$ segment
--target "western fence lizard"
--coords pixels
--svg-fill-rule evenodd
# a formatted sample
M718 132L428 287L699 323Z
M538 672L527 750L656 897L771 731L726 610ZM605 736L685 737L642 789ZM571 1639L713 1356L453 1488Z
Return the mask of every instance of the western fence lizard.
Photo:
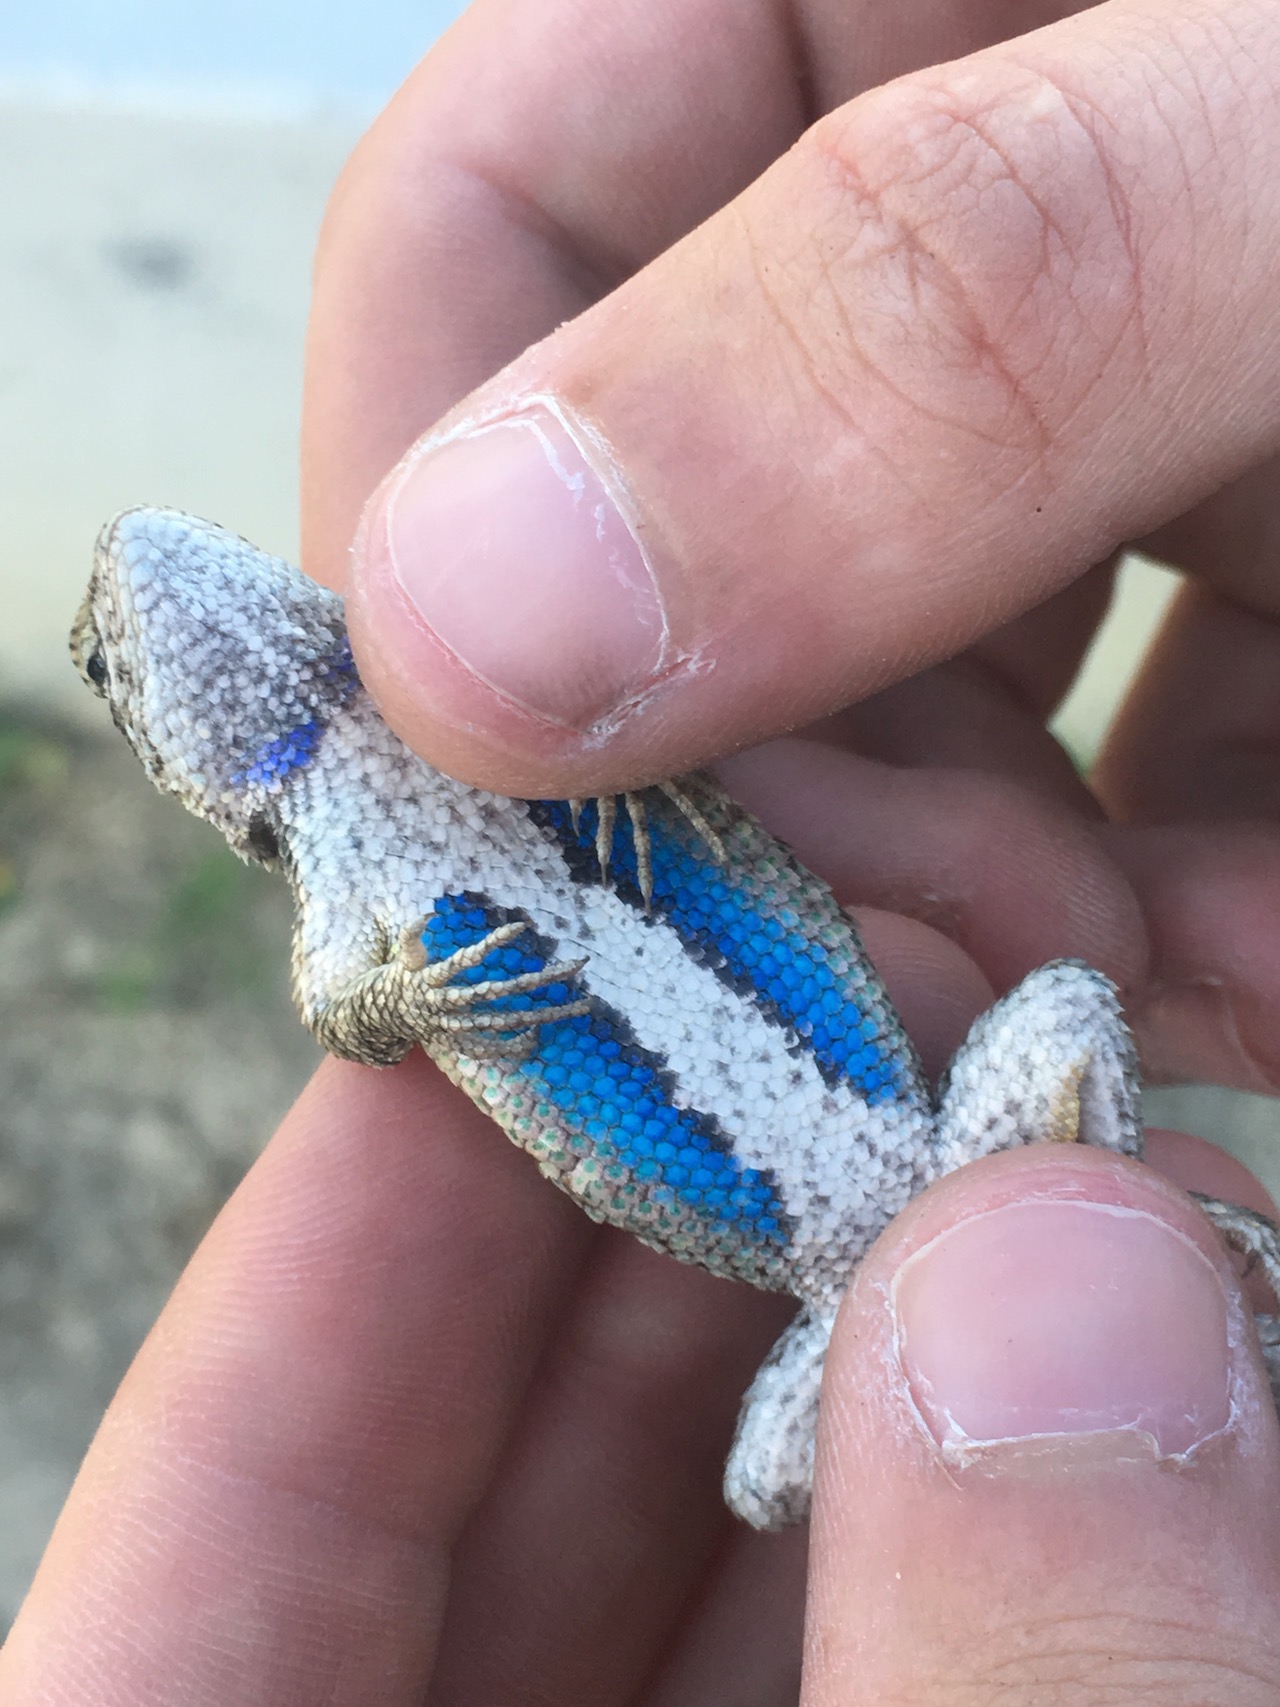
M286 871L298 904L292 986L303 1019L329 1051L369 1064L394 1064L418 1043L590 1215L715 1273L795 1295L801 1308L747 1393L724 1477L728 1505L754 1526L774 1529L808 1510L821 1367L835 1312L858 1259L891 1218L931 1180L982 1154L1042 1139L1078 1139L1137 1157L1142 1141L1136 1060L1114 986L1080 961L1041 967L975 1023L935 1096L850 920L827 888L705 776L613 802L519 801L473 790L428 767L383 723L351 660L341 599L223 529L171 511L132 509L106 528L72 639L73 656L156 784L218 827L241 857ZM1280 1231L1253 1212L1202 1199L1228 1239L1280 1278ZM1274 1375L1280 1365L1275 1319L1259 1319Z

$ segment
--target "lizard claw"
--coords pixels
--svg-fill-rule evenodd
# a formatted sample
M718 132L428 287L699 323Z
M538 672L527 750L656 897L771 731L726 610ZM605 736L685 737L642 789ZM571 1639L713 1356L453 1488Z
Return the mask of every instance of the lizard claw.
M660 791L677 809L701 838L716 864L723 866L728 864L728 853L723 841L687 790L679 781L672 780L657 785Z
M398 934L395 961L407 971L420 971L426 967L428 958L422 937L428 922L427 917L423 915L403 927Z
M387 960L369 969L319 1015L315 1032L327 1049L378 1065L400 1060L415 1041L429 1049L486 1059L525 1060L535 1051L540 1026L591 1012L591 997L582 994L540 1006L502 1006L516 996L541 993L572 982L587 964L585 958L551 962L530 971L460 983L457 976L481 965L489 955L529 931L528 922L516 919L497 926L477 941L432 961L422 938L428 922L424 916L405 925L395 935L396 950Z
M595 838L595 850L602 881L607 878L609 868L616 814L616 802L613 796L602 796L597 799L597 824Z
M651 905L653 894L652 841L644 791L627 791L621 796L632 830L636 864L636 882L647 910ZM671 781L654 785L675 807L705 844L716 864L725 865L729 859L723 840L697 805L688 790L678 782ZM596 797L597 821L594 837L594 849L601 879L607 879L617 816L616 797L609 795ZM567 803L574 835L580 832L583 798L571 798Z

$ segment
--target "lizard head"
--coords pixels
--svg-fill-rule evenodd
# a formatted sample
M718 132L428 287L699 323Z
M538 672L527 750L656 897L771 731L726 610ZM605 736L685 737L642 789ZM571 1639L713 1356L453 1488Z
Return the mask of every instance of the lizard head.
M71 632L71 655L84 681L101 697L154 783L218 827L240 856L270 865L282 856L281 798L293 773L308 759L329 716L360 690L347 643L341 600L284 563L225 530L177 512L135 508L110 522L98 539L91 581Z

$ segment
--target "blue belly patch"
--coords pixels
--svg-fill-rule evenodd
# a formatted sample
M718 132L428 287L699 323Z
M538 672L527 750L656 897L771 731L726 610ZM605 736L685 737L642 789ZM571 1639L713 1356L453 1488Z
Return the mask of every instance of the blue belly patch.
M683 817L672 822L662 802L649 816L652 875L651 916L672 926L691 955L743 996L752 996L763 1015L792 1030L829 1085L841 1081L852 1084L872 1106L916 1092L915 1063L894 1051L875 1015L864 1013L831 963L823 943L803 935L800 918L784 907L776 911L756 910L750 893L733 885ZM529 802L532 817L555 834L576 881L600 883L595 847L596 807L585 805L576 831L567 802ZM634 840L626 813L618 814L607 881L644 916L646 905L637 885Z
M681 1204L747 1242L786 1244L788 1223L769 1171L740 1167L715 1117L674 1105L671 1077L651 1053L640 1046L623 1018L598 1000L589 1014L550 1021L540 1028L535 1054L511 1070L526 1077L563 1117L566 1127L585 1136L601 1159L618 1161L630 1170L655 1203ZM473 893L439 898L421 938L432 961L477 942L499 925L524 916ZM560 955L530 926L526 934L488 955L480 965L458 974L457 983L473 983L540 970ZM566 984L553 984L535 993L495 999L494 1009L552 1007L580 993Z

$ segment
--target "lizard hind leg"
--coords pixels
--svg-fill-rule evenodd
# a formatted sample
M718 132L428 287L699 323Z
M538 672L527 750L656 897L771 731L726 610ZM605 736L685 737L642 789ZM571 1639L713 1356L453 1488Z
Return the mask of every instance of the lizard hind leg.
M786 1329L754 1379L744 1398L725 1470L724 1487L726 1503L735 1514L759 1530L777 1530L806 1518L810 1505L819 1396L824 1361L835 1316L804 1308Z
M1038 969L976 1021L948 1071L941 1090L934 1174L943 1174L978 1156L1040 1140L1078 1139L1138 1157L1142 1149L1140 1085L1134 1048L1114 986L1101 974L1081 962L1059 961ZM1227 1244L1261 1267L1273 1291L1280 1297L1280 1227L1259 1212L1192 1192ZM1280 1404L1280 1315L1255 1317L1263 1358L1278 1408Z
M1142 1154L1141 1089L1136 1054L1114 984L1082 961L1051 962L1032 973L975 1022L947 1072L939 1092L937 1176L983 1155L1035 1142L1080 1140L1136 1157Z

